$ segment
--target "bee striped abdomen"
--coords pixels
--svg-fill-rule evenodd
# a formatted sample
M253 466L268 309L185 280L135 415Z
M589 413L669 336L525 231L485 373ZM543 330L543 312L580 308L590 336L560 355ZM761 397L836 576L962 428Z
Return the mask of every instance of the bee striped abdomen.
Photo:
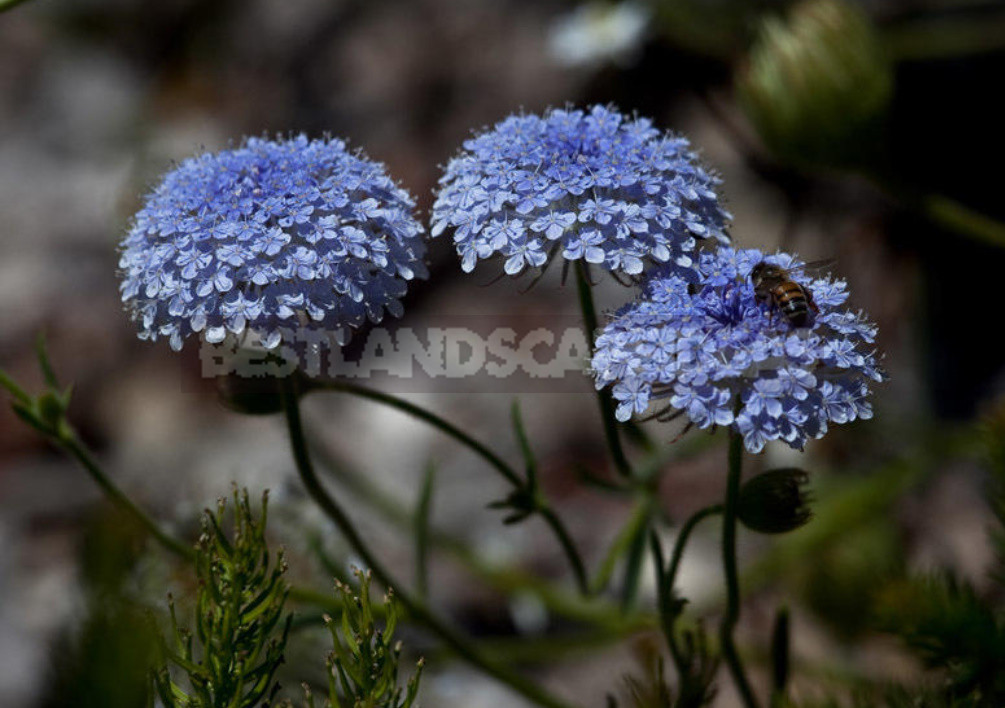
M809 308L806 293L802 286L791 280L780 283L771 291L776 305L794 326L803 326L807 323Z
M819 308L813 303L812 293L809 289L793 280L787 270L776 265L761 261L752 268L750 276L754 287L754 296L759 303L770 303L773 309L777 309L793 327L805 327L810 325L810 311L817 312Z

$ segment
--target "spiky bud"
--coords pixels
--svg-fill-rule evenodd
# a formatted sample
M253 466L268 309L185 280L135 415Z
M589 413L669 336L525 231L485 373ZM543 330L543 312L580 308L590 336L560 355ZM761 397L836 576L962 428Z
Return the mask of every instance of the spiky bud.
M800 165L840 167L857 165L877 157L882 127L892 92L893 68L874 27L868 17L846 0L807 0L795 6L786 20L771 18L765 20L746 63L741 68L737 81L740 103L768 148L783 161Z
M806 488L808 477L807 473L797 468L781 468L760 474L745 482L741 488L738 501L738 515L741 522L748 528L754 531L771 534L784 533L797 529L809 521L812 516L812 511L809 505L810 500Z

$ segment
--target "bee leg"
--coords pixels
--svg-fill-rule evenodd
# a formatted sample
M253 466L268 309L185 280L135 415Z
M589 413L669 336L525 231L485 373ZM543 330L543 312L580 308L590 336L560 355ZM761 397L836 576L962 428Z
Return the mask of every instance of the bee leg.
M768 321L770 326L775 326L775 319L778 309L774 307L769 306L767 310L768 317Z
M810 290L806 288L806 297L807 303L809 307L812 311L812 317L809 317L807 324L812 325L815 321L816 316L819 314L819 308L814 301Z

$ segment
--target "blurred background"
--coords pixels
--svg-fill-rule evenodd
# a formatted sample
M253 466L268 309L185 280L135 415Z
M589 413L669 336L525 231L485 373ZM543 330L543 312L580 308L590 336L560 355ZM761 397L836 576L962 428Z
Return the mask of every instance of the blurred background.
M669 0L576 3L558 0L72 0L34 0L0 13L0 367L30 388L42 385L34 359L34 337L44 330L57 371L75 386L72 418L117 481L160 520L191 536L198 513L236 483L273 495L272 533L289 548L292 576L325 589L330 566L345 568L354 558L299 491L280 420L239 416L219 405L214 382L202 378L197 346L180 353L139 341L119 304L116 248L143 193L177 160L254 135L297 132L339 135L381 162L428 210L440 169L470 133L517 111L608 102L688 136L704 161L721 175L737 245L792 249L807 259L834 257L858 307L876 320L890 380L876 392L874 421L838 427L802 454L771 447L750 468L793 463L812 471L818 518L805 529L780 539L741 534L746 597L740 643L749 647L757 685L766 685L762 651L778 603L792 608L797 695L810 698L924 676L923 664L879 623L872 608L909 574L939 570L972 584L978 597L1001 595L987 573L995 561L979 426L1005 385L1005 359L995 342L1005 250L1001 78L1005 73L1005 3L974 0L771 1ZM93 623L94 588L110 573L123 591L157 605L192 579L158 555L137 557L127 524L116 518L89 479L4 408L0 412L0 706L113 705L74 683L71 657ZM485 506L507 490L480 461L427 427L372 404L332 395L309 399L305 414L342 474L332 480L383 557L407 579L413 562L408 523L428 460L439 468L433 512L435 527L464 541L470 556L495 569L524 571L572 591L564 560L540 521L505 527ZM570 615L535 592L508 592L455 553L436 553L429 585L432 604L560 695L593 707L623 692L622 678L656 640L651 632L611 630L599 620ZM554 392L514 391L488 381L466 391L410 390L401 394L465 426L516 462L520 454L507 422L513 395L519 395L548 492L594 568L632 511L631 497L605 494L582 482L582 471L608 476L591 382ZM576 321L575 292L553 277L522 295L523 281L483 287L496 274L485 267L463 278L448 237L431 243L431 277L408 292L404 325L468 316L515 327ZM649 423L647 432L670 451L660 477L660 508L675 521L722 497L725 453L722 436L691 435L669 448L679 430ZM428 706L521 706L523 700L457 662L418 633L405 641L429 660L421 701ZM716 610L722 587L714 522L700 529L687 554L680 582L696 614ZM322 670L322 650L306 632L295 641L285 670L289 687ZM629 299L623 287L603 279L596 295L605 311ZM652 611L652 573L644 573L636 607ZM721 680L718 705L737 705L729 680Z

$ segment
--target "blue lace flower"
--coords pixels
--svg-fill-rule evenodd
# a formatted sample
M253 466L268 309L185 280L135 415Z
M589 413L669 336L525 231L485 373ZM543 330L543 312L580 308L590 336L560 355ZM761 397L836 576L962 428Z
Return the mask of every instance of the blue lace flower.
M732 426L743 435L746 448L758 452L768 440L781 440L801 450L807 439L824 436L829 424L871 418L870 382L883 380L874 346L876 330L861 314L842 308L848 296L845 281L810 277L799 269L801 262L787 254L765 255L759 251L721 248L716 252L702 252L693 270L665 268L648 279L641 298L618 311L598 336L592 366L598 389L611 384L619 421L646 411L654 400L663 404L656 417L667 418L685 414L696 427ZM757 302L749 272L761 260L789 269L791 278L808 289L817 308L806 327L795 327L770 303Z
M578 110L551 110L543 116L514 115L464 143L464 151L448 163L432 213L432 236L437 236L450 227L464 272L473 270L478 260L500 255L505 259L504 271L514 276L527 267L538 267L557 254L629 275L641 274L646 260L688 266L697 240L712 237L727 242L724 228L730 216L720 206L714 189L720 181L699 165L686 139L659 131L645 118L628 118L611 109L596 105L588 113Z
M184 160L147 197L121 246L122 300L139 327L142 340L167 337L176 351L191 333L203 333L207 342L218 343L228 335L253 334L265 348L273 348L300 328L332 334L341 344L367 317L378 322L386 311L398 316L409 279L425 277L423 228L413 215L414 201L386 175L381 165L349 153L339 140L309 140L303 135L286 140L247 139L241 147Z

